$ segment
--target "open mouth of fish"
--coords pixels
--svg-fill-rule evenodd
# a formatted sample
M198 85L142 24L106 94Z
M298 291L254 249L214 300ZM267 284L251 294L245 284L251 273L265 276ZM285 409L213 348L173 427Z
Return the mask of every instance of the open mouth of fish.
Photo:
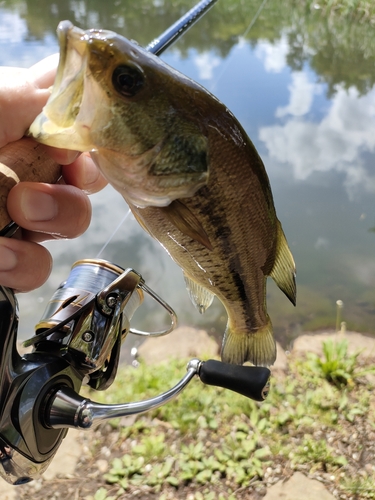
M69 21L63 21L59 23L57 31L60 48L60 57L55 80L49 100L42 113L38 116L29 129L29 133L40 142L53 146L81 151L88 151L96 148L89 146L90 142L88 136L92 120L90 110L94 106L82 106L83 99L90 99L90 88L85 87L85 75L87 71L87 66L90 40L95 39L105 40L111 32L104 30L94 29L86 31L76 27Z

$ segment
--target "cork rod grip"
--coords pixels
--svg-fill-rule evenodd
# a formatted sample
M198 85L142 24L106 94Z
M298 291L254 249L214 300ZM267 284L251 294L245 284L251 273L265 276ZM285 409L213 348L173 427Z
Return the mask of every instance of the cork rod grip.
M8 225L11 221L6 207L8 194L12 187L19 182L24 181L52 183L56 183L61 174L61 166L51 159L46 152L43 146L30 139L25 138L15 142L11 143L0 149L0 230Z

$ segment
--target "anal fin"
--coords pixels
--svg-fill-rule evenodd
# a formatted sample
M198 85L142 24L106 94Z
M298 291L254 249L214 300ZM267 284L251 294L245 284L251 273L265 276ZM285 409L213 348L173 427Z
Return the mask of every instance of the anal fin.
M200 285L190 278L184 273L183 273L185 281L189 296L192 302L197 308L202 315L212 303L215 295L204 287Z
M273 268L270 275L278 286L285 294L294 305L296 305L296 284L295 280L296 272L295 263L282 228L280 222L277 220L277 243L276 256Z

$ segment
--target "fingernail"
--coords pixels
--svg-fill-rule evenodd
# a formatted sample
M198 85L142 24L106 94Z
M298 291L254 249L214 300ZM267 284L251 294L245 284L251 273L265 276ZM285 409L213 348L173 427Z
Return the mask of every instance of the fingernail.
M1 272L6 271L10 271L15 268L17 264L17 260L18 260L16 255L12 250L7 247L2 246L1 248L0 246L0 270Z
M83 154L82 156L83 160L84 170L84 176L85 186L89 187L89 186L93 184L97 181L100 174L98 168L94 165L93 161L90 157Z
M51 220L57 216L58 212L58 206L56 200L50 195L46 193L36 191L26 188L22 194L21 203L21 208L26 219L32 222L39 222Z
M44 145L44 148L54 161L60 164L61 165L68 165L74 162L76 159L80 154L79 152L73 150L61 149L56 148L51 146L48 146Z
M77 158L80 154L81 153L73 150L63 150L61 154L60 160L59 163L63 165L68 165L72 163L73 163L73 161L77 159Z

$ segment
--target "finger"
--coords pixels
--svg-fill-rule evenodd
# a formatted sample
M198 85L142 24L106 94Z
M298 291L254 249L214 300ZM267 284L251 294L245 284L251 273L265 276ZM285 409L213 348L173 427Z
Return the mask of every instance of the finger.
M20 139L24 134L34 119L40 112L47 100L50 94L48 90L41 90L36 88L31 82L27 80L27 74L20 72L9 72L0 68L0 114L1 118L0 127L0 147Z
M37 90L21 76L15 77L14 74L7 76L7 71L0 70L0 114L1 118L0 127L0 147L4 146L10 142L14 142L22 138L28 128L34 119L41 110L49 96L48 90Z
M29 69L5 67L0 67L0 114L1 118L0 127L0 148L8 143L16 141L22 137L34 119L40 112L50 95L48 88L52 85L55 76L57 64L57 55L47 58Z
M33 81L34 85L40 89L48 89L53 83L55 78L59 57L59 52L43 59L35 64L29 68L29 72L30 78Z
M63 149L61 149L49 146L43 145L43 147L47 152L51 158L59 164L62 165L66 165L70 164L75 161L80 154L79 152L71 150Z
M48 251L42 246L35 243L6 238L0 238L0 283L4 286L20 291L26 292L39 287L45 282L50 274L52 267L52 259Z
M88 194L92 194L97 192L104 188L107 184L107 182L98 169L91 158L88 154L81 154L74 162L69 165L65 165L62 170L63 177L66 183L73 185L81 189Z
M72 238L76 237L83 233L89 225L91 218L91 204L86 194L76 187L58 184L54 185L38 183L22 182L12 188L7 198L7 209L12 220L17 224L28 231L25 238L35 241L44 241L49 239Z

